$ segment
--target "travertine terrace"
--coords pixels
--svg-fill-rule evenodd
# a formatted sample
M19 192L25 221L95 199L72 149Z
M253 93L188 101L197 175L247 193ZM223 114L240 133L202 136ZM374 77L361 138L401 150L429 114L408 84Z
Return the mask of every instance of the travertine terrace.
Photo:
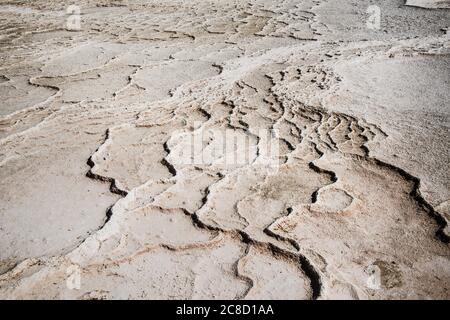
M0 0L0 298L7 299L450 299L450 93L450 0L210 0L114 0L46 1ZM217 132L229 132L232 142L244 138L246 144L233 144L234 152L247 155L246 162L227 163ZM203 161L192 163L183 158L191 140L206 131L210 134L195 152L206 155ZM266 155L267 140L277 147L277 154Z

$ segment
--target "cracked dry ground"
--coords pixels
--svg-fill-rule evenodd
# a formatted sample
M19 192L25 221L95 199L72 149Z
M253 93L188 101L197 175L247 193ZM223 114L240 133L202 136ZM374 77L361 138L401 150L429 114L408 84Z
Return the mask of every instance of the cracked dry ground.
M63 1L0 1L0 89L2 100L0 111L0 297L6 299L52 298L67 299L382 299L450 299L450 257L448 221L450 217L450 74L449 1L377 1L382 13L381 30L366 28L368 0L260 0L78 1L82 11L80 31L65 30L67 4ZM188 146L188 138L204 130L229 130L237 137L247 137L249 142L236 151L250 154L251 162L225 167L218 152L201 164L187 165L178 157ZM263 129L280 148L278 171L264 165ZM67 287L68 274L74 267L81 272L81 287ZM221 141L212 135L202 151L220 148ZM370 284L376 275L380 280L378 287Z

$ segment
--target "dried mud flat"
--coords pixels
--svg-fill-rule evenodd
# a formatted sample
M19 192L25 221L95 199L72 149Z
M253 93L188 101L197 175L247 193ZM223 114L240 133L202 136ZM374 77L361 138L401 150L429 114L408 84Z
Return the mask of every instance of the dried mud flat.
M0 91L2 98L0 113L0 298L7 299L450 299L450 165L450 1L377 1L381 14L380 29L367 28L369 1L316 0L112 1L76 1L81 10L80 30L67 30L66 1L1 1L0 6ZM208 152L209 158L199 164L181 160L191 138L203 130L231 132L234 142L243 137L248 143L236 146L236 152L249 155L249 162L225 166L220 149L223 142L213 133L197 152ZM263 132L271 132L269 139L279 147L276 170L266 165Z

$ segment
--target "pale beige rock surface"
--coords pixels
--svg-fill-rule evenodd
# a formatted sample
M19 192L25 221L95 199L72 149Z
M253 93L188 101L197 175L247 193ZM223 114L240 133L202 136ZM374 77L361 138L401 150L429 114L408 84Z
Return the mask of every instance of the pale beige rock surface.
M72 30L73 10L68 14L66 1L0 1L0 92L3 98L0 113L0 297L6 299L450 299L450 95L450 50L448 1L379 0L380 25L374 29L366 23L374 12L372 0L259 0L79 1L80 29Z

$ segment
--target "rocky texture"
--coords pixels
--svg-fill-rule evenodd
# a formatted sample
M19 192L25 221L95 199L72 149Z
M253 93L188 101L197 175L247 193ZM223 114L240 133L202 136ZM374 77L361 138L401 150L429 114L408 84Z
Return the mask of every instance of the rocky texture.
M450 43L447 32L450 15L447 1L380 1L381 22L379 30L366 27L371 1L306 0L302 1L144 1L81 1L81 30L70 29L64 1L0 1L0 91L4 98L0 113L0 294L1 298L118 299L393 299L448 299L450 286L449 242L450 198L450 114L448 90L450 83ZM204 139L191 149L193 139ZM275 144L278 148L275 155L268 150Z

